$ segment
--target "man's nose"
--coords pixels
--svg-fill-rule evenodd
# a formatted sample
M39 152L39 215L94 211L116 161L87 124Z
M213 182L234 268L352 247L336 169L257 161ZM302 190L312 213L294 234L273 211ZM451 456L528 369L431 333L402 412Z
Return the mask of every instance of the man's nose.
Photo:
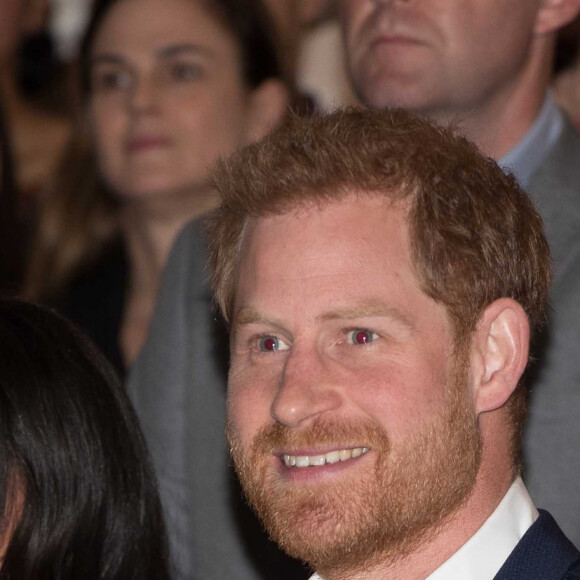
M340 389L332 381L331 374L318 352L314 351L308 352L293 351L286 361L277 394L271 408L271 415L276 421L289 427L297 427L325 413L335 411L341 406L343 401Z

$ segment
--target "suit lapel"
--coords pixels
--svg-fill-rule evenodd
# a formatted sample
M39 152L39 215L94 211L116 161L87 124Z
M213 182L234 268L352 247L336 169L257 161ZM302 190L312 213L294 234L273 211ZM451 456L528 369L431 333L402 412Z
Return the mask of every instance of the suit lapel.
M495 580L537 579L548 580L562 579L572 564L580 558L580 553L565 536L549 513L540 509L540 515L536 521L525 534L496 576Z

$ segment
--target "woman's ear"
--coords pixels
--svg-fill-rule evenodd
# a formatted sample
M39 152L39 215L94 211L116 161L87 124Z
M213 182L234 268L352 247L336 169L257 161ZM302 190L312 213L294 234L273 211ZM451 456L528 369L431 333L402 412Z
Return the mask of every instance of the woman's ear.
M252 92L250 96L250 110L247 123L246 140L249 143L263 138L280 124L288 110L290 98L289 92L286 86L281 80L275 79L268 79L263 82L256 88Z
M506 403L515 389L526 367L528 360L530 329L527 316L520 303L508 298L503 298L495 301L485 309L480 319L472 340L471 363L475 408L477 414L498 409Z
M580 10L580 0L541 0L540 6L537 13L535 29L536 34L547 34L555 32L570 23L573 19L577 17Z

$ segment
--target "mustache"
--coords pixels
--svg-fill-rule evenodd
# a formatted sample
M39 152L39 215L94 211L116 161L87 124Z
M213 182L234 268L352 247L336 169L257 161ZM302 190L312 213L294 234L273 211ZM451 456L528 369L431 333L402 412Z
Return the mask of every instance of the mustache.
M345 448L365 446L385 451L389 450L391 445L388 436L385 431L379 424L372 421L347 421L343 419L339 421L323 417L315 419L307 426L301 429L292 428L280 423L276 423L263 427L254 438L251 447L251 456L268 455L283 449L296 449L312 447L338 447ZM232 452L239 450L240 442L234 425L228 421L226 428L226 433Z

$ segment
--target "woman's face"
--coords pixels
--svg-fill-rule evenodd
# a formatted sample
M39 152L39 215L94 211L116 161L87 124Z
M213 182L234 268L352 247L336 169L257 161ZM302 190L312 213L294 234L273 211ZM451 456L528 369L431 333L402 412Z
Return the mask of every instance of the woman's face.
M89 107L99 165L106 182L124 199L201 191L207 190L208 168L220 154L226 154L246 140L250 130L252 95L244 83L239 51L235 40L199 0L119 0L105 17L95 38L91 54L91 91Z

